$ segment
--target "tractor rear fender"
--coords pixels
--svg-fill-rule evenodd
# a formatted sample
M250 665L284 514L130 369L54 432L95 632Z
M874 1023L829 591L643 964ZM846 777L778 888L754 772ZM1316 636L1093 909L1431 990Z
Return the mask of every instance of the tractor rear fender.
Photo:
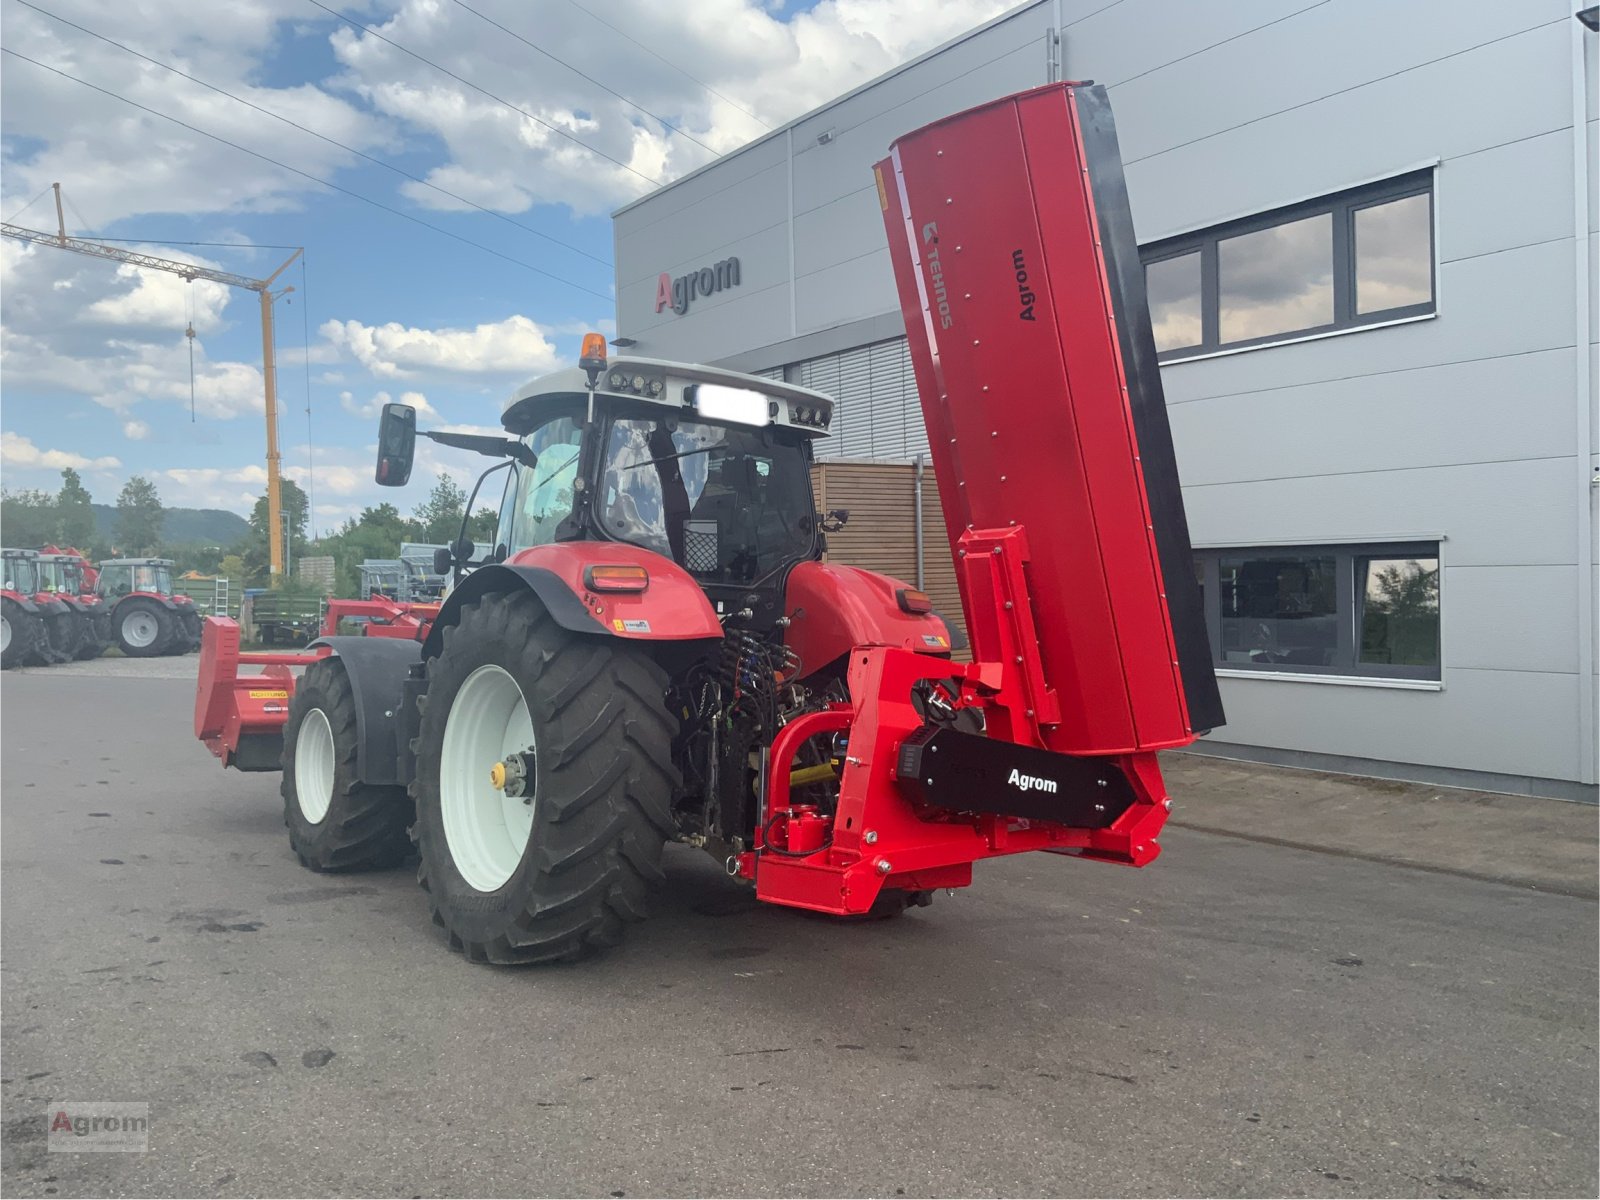
M32 599L22 594L9 590L2 592L3 598L11 601L21 607L23 611L32 613L38 611L38 607Z
M723 629L701 586L684 569L662 555L622 543L574 542L537 546L519 552L504 563L475 568L448 596L423 645L423 657L430 658L440 653L444 628L457 623L461 607L483 595L525 589L535 594L559 626L573 631L640 641L681 642L723 638ZM590 586L589 569L608 566L641 567L649 578L642 592L598 591Z
M308 649L327 647L343 664L352 689L357 719L357 778L367 785L390 785L408 782L409 773L401 775L400 752L403 743L401 709L404 685L410 667L422 660L420 644L408 639L352 636L329 636L310 642Z
M857 646L886 646L933 655L948 655L952 647L951 631L939 614L907 612L902 606L901 593L914 591L913 586L887 576L849 566L808 561L794 566L787 581L786 610L791 620L786 640L801 658L804 671L808 673L833 662Z

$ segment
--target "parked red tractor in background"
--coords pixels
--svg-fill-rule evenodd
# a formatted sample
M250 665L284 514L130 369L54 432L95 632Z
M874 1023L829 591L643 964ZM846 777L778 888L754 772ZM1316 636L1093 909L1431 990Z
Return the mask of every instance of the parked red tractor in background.
M155 558L110 559L100 562L97 591L108 606L111 631L121 651L132 658L183 654L199 648L202 619L191 598L173 591L171 560Z
M76 550L60 551L51 545L39 551L38 562L42 590L48 592L67 605L75 615L75 633L72 657L83 660L99 657L110 644L111 638L109 611L100 597L86 581L84 567L85 561Z
M42 579L38 551L6 548L0 551L0 564L3 568L3 586L0 590L0 664L6 669L20 666L49 664L70 661L79 642L78 618L75 611L49 590Z
M762 901L840 916L889 915L971 882L975 861L1031 850L1139 867L1154 861L1169 804L1155 755L1221 722L1131 218L1104 89L1055 84L976 109L901 139L875 173L974 658L954 661L949 629L922 593L893 578L825 561L826 537L848 514L816 512L808 476L815 442L829 433L833 401L807 388L703 366L608 356L600 335L586 336L578 365L518 389L501 413L507 437L428 432L435 442L496 457L507 478L493 553L469 565L464 538L449 553L456 583L421 640L326 637L307 655L240 655L233 622L206 622L195 731L227 764L281 770L290 845L309 868L332 871L395 861L416 846L434 920L470 960L509 964L569 959L614 940L644 912L669 840L704 850ZM414 456L415 410L388 404L380 426L377 482L405 484Z

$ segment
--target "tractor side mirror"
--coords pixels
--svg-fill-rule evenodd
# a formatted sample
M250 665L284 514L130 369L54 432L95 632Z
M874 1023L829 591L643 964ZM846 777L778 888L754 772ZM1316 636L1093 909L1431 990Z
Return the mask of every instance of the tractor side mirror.
M388 403L383 406L380 421L375 481L380 485L390 487L401 487L408 482L414 459L416 434L416 410L410 406L398 403Z
M441 546L434 549L432 565L434 575L444 575L449 574L453 566L452 549L448 546Z

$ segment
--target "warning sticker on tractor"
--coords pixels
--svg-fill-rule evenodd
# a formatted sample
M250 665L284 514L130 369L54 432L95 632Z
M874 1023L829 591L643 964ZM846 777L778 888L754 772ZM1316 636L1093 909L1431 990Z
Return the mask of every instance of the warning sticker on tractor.
M613 625L616 632L639 633L651 633L650 621L643 619L613 619Z
M938 648L948 648L948 640L942 635L925 634L921 636L926 646Z
M250 699L265 700L285 700L289 697L287 690L279 689L267 689L265 690L250 690L249 695Z

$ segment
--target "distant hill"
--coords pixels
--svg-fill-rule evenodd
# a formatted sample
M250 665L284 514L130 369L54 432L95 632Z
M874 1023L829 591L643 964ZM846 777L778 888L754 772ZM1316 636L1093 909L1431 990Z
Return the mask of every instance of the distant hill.
M249 532L248 522L238 514L225 510L170 507L165 510L162 542L168 545L199 544L226 547L233 545ZM95 503L93 507L99 536L108 542L114 539L116 508L111 505Z

